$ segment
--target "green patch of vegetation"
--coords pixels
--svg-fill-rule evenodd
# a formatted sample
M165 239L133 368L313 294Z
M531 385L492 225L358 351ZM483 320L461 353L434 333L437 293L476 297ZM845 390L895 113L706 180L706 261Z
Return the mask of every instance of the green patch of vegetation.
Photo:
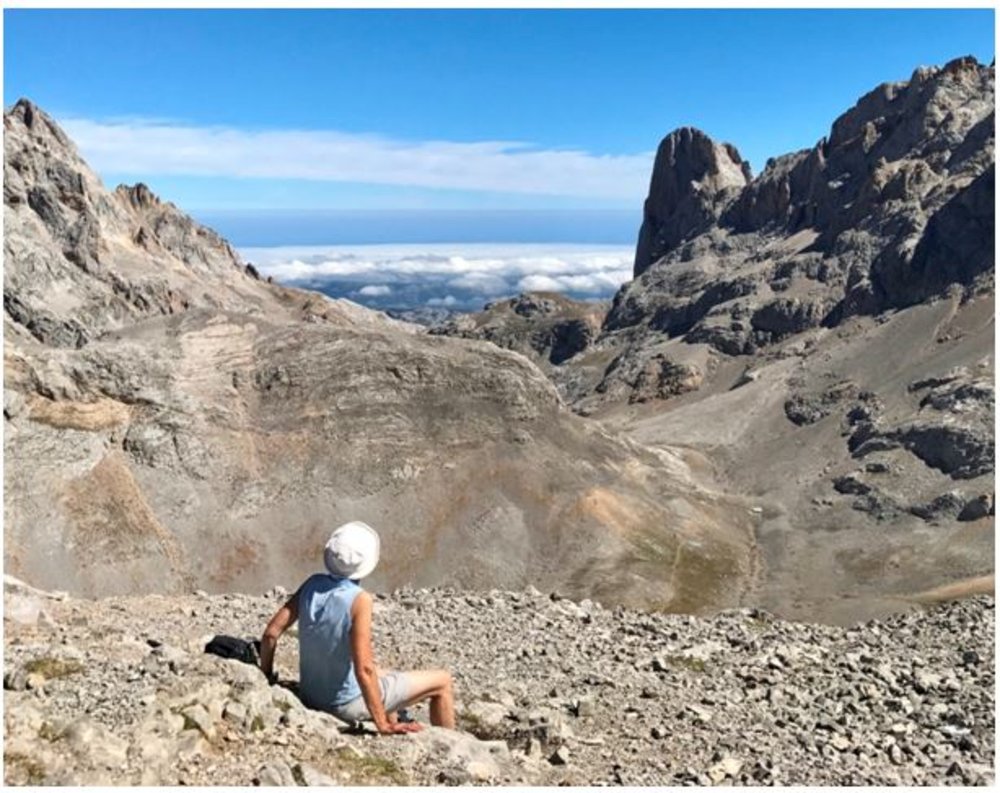
M250 726L251 732L256 732L263 731L265 727L263 719L260 715L256 715L253 719Z
M708 535L698 538L701 544L691 544L681 538L668 536L661 529L650 527L637 530L630 535L631 552L627 560L629 569L651 581L663 581L663 598L649 597L645 606L648 610L670 613L696 614L709 607L728 601L745 574L743 560L745 553L737 546L714 540Z
M49 680L66 677L83 671L83 665L76 660L63 660L50 657L43 657L30 660L25 666L25 671L30 674L37 673Z
M481 740L504 740L507 736L503 731L491 725L484 723L481 718L471 712L462 710L458 715L458 728L463 731L467 732Z
M468 711L461 711L458 715L458 727L462 730L470 733L479 737L479 733L485 729L485 726L480 718L476 715Z
M41 738L50 742L54 742L59 740L64 736L64 731L56 727L49 722L44 722L39 729L38 733Z
M664 660L672 666L676 668L702 673L706 671L706 665L705 661L699 658L677 655L667 656Z
M22 771L26 777L26 784L31 785L39 785L43 783L45 779L45 768L41 763L27 755L17 752L5 752L3 756L4 760L4 764L7 769Z
M746 624L748 628L756 632L763 632L767 630L771 627L770 621L752 616L746 619Z
M393 761L383 758L371 756L360 756L347 749L341 749L336 752L337 769L349 773L351 784L362 785L380 785L385 784L408 785L409 781L403 769Z

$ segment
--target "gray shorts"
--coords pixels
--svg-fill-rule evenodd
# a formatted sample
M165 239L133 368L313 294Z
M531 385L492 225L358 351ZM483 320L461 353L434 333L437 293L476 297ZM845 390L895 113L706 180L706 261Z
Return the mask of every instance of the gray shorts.
M410 696L410 685L406 674L402 672L388 672L379 677L379 681L383 704L387 714L396 711L406 703ZM362 695L345 704L332 707L329 712L342 721L351 722L370 720L371 716Z

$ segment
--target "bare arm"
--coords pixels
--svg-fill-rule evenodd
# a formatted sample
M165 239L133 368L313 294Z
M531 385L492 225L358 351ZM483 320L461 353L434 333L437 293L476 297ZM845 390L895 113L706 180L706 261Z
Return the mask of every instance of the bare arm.
M392 722L385 712L371 640L372 602L370 594L362 591L354 600L351 611L352 623L350 635L352 658L356 677L366 705L377 729L380 734L391 734L411 732L419 730L421 726L415 723L401 724Z
M266 628L261 641L261 668L268 680L274 682L273 669L274 656L278 640L283 633L298 619L298 590L275 614L271 619Z

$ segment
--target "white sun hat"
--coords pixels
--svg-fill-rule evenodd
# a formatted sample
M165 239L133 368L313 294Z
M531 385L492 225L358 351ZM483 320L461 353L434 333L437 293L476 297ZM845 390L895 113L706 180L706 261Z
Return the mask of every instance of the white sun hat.
M352 579L360 579L370 574L378 564L380 549L379 536L373 528L361 521L352 521L342 525L333 531L325 547L324 554L324 562L329 572L334 576Z

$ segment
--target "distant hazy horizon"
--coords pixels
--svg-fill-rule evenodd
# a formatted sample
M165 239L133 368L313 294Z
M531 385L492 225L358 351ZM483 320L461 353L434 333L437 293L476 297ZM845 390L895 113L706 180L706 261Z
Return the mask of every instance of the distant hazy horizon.
M444 308L463 311L479 310L486 302L526 291L557 291L580 300L608 299L631 275L635 241L641 221L641 210L337 210L194 212L194 216L226 237L263 274L285 284L319 290L333 297L344 297L375 309Z
M478 312L487 302L528 291L554 291L579 300L598 300L608 298L631 277L634 252L632 246L558 243L485 243L453 242L445 243L241 247L238 251L262 273L284 284L314 289L336 298L346 298L377 310L431 308Z

